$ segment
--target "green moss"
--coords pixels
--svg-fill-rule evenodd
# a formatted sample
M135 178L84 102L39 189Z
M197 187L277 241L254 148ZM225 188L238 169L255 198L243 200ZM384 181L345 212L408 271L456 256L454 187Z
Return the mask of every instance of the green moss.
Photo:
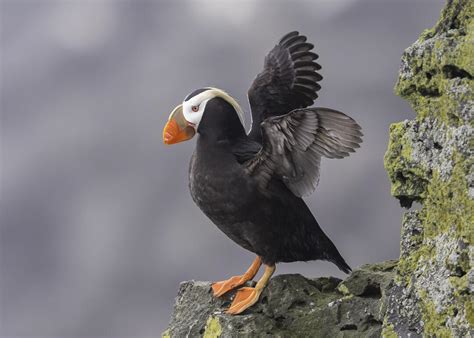
M446 326L446 320L447 318L445 313L438 313L433 303L427 295L425 290L420 290L419 294L422 300L422 312L424 324L424 332L426 336L440 337L441 338L448 337L452 337L452 333Z
M466 177L467 171L465 163L460 155L454 155L455 163L451 177L447 182L440 179L438 171L433 173L433 177L427 188L426 198L424 199L423 207L418 214L423 228L423 244L416 250L406 257L402 257L397 268L398 274L398 280L408 286L410 285L414 272L433 261L438 250L430 240L440 235L449 233L451 237L461 240L467 243L472 243L474 216L474 201L469 198ZM455 315L455 307L461 309L465 307L468 315L472 317L472 303L468 296L468 285L467 274L461 277L450 277L449 282L454 291L453 306L446 308L441 313L436 312L435 307L425 290L418 290L421 297L420 307L422 312L425 333L429 335L435 334L439 337L447 337L451 336L450 330L445 327L446 320ZM468 248L466 247L463 251L458 253L461 257L459 267L466 273L470 268Z
M449 281L451 285L455 288L455 296L462 296L468 293L469 291L469 284L468 275L466 274L465 276L459 277L453 276L449 278Z
M474 224L474 201L468 196L469 187L466 179L467 169L462 157L455 154L455 163L451 177L446 183L441 179L438 172L435 171L431 181L427 188L427 193L424 201L423 208L420 213L420 217L422 220L425 237L432 237L455 229L454 237L463 239L467 242L472 242L472 224Z
M417 200L422 203L422 209L417 212L416 217L422 230L420 234L407 233L408 250L401 256L397 269L397 281L410 293L415 293L420 299L418 305L422 314L424 336L450 337L456 334L452 327L474 323L473 302L469 296L468 273L472 267L468 250L474 239L474 202L469 195L468 177L472 160L455 151L451 158L452 168L447 175L444 171L443 178L437 168L423 168L413 157L413 147L411 139L416 136L416 124L402 122L391 125L388 149L383 160L391 183L391 194L400 199ZM432 29L424 31L420 37L403 55L400 75L395 88L395 93L408 100L417 115L417 120L422 121L426 118L435 119L439 125L458 127L462 124L474 125L466 112L473 105L474 97L474 0L450 0L444 9L438 22ZM436 283L437 279L427 267L433 267L435 262L456 273L443 282L448 289L446 295L428 292L420 287L419 282ZM385 318L383 336L396 337L395 329ZM443 246L446 239L454 244L452 248ZM446 299L433 299L437 297L451 297L446 306ZM444 136L449 140L455 136L448 133ZM454 259L446 257L451 249Z
M412 146L411 142L406 132L408 125L404 122L395 123L390 126L390 136L388 148L384 157L384 165L391 183L391 194L400 199L407 199L411 201L422 199L425 189L426 182L425 177L426 175L423 169L411 164Z
M468 28L469 23L472 23L472 14L474 9L474 5L472 1L468 0L451 0L448 5L444 7L441 13L440 18L436 24L433 28L427 31L421 36L425 36L425 39L431 38L434 34L451 29L456 28L461 30L460 34L464 34Z
M394 328L392 324L388 324L385 322L383 327L382 336L382 337L387 338L398 338L398 336L396 332L395 333Z
M427 295L426 291L422 290L419 293L423 302L423 308L424 332L426 336L447 337L453 337L454 335L452 331L446 326L448 319L451 319L457 315L459 311L463 311L463 305L457 301L453 301L446 309L441 312L437 312L434 304ZM465 308L467 319L471 316L469 308L472 307L472 300L470 300L466 292L465 301L466 308ZM471 324L472 318L467 321Z
M162 338L171 338L169 329L165 331L162 333Z
M346 285L345 286L342 282L337 288L338 291L342 293L342 294L346 296L351 294L350 293L350 292Z
M470 288L468 276L466 273L463 277L449 277L450 284L454 287L454 291L456 302L453 302L450 309L452 311L447 315L453 316L464 308L464 315L466 319L470 326L474 325L474 320L473 305L474 301L470 293Z
M447 124L458 125L462 104L474 99L473 89L474 63L474 12L474 2L467 0L455 1L445 8L437 25L432 29L424 32L414 45L405 51L403 58L404 69L399 78L395 87L396 94L408 100L417 114L418 118L424 118L428 116L436 117ZM463 82L463 89L457 90L453 88L453 79L454 75L461 77ZM435 33L449 30L449 32L437 35Z
M399 263L397 267L397 271L396 280L403 283L404 285L409 286L411 285L412 279L411 277L413 273L419 265L421 261L429 259L433 254L433 248L425 245L422 245L420 248L404 258L400 257Z
M203 336L205 338L216 338L221 336L222 332L222 328L221 326L218 318L213 316L210 316L207 321L205 328L205 330Z
M470 299L466 302L466 317L470 326L474 326L474 300Z
M430 116L436 117L440 121L448 125L458 126L462 119L461 112L463 106L474 99L474 94L472 80L465 78L453 80L444 78L443 76L437 75L431 80L436 82L435 90L439 92L439 96L433 97L421 95L417 93L412 94L409 99L417 113L418 120Z

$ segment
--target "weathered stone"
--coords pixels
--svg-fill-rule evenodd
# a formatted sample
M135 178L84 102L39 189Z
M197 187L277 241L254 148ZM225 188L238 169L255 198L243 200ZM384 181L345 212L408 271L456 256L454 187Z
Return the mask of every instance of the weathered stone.
M345 282L332 277L325 277L314 279L308 279L300 275L281 275L273 277L262 294L259 303L238 316L225 315L225 310L229 305L233 294L218 300L212 297L211 284L206 282L185 282L181 284L170 324L163 336L176 337L186 336L223 337L245 336L300 337L346 337L357 336L376 337L380 336L384 316L383 295L393 277L396 261L387 262L373 265L366 265L353 272ZM348 285L349 290L355 290L355 294L339 291L342 285Z
M382 289L385 289L391 281L391 274L385 273L392 270L396 265L396 261L388 261L386 262L369 265L363 265L360 269L356 270L343 282L339 285L339 290L347 294L364 297L380 298L382 293Z
M389 147L385 157L385 164L392 187L392 193L403 206L410 207L413 201L421 203L421 209L407 212L404 217L402 226L401 253L395 281L388 291L387 313L384 322L384 333L405 336L409 334L432 336L469 336L474 317L470 295L472 288L472 241L474 230L474 176L472 168L474 95L473 79L474 71L474 2L465 0L450 0L443 11L440 20L433 29L427 31L404 53L396 92L410 102L417 115L415 120L400 122L391 126Z

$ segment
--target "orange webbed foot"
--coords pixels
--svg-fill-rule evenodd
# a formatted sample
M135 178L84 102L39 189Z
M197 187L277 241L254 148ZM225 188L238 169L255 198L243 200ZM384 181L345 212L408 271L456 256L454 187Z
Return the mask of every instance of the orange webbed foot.
M212 284L213 295L216 297L219 297L230 291L235 288L242 285L247 281L244 277L245 276L233 276L227 280L216 282Z
M261 259L258 255L252 264L249 268L243 275L239 276L234 276L228 279L223 281L213 283L212 288L214 296L219 297L232 290L242 285L248 281L253 279L253 278L257 273L262 263Z
M228 314L240 314L248 308L255 304L258 300L260 295L263 290L259 290L255 288L251 287L243 287L238 290L232 303L230 307L226 312Z
M251 287L243 287L238 290L230 307L226 312L227 314L231 314L233 315L241 313L256 303L275 270L275 265L271 266L265 265L265 272L256 285L255 288Z

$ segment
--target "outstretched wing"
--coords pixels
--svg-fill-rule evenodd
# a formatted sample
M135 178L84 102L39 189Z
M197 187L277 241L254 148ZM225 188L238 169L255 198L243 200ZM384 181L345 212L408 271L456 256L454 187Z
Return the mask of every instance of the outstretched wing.
M245 163L246 172L258 181L259 189L265 193L272 177L276 177L282 180L295 195L300 197L308 195L313 192L319 182L319 175L320 161L322 156L329 158L342 158L347 156L357 148L362 141L361 127L350 117L338 111L326 108L307 108L294 110L286 115L267 118L261 125L263 146L257 155Z
M311 106L318 96L317 92L321 88L318 82L323 78L317 71L322 67L314 61L319 56L311 51L314 46L306 42L307 38L295 31L287 34L280 41L268 54L265 58L263 71L257 75L248 92L248 96L252 114L252 126L249 135L253 140L261 141L260 122L269 117L283 115L295 109Z

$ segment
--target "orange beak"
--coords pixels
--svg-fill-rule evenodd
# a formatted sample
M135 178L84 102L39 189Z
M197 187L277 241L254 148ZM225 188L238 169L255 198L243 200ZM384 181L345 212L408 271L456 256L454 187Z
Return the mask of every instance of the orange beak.
M168 121L165 126L163 132L163 142L168 145L177 143L191 139L195 134L195 130L193 126L185 119L183 114L182 105L178 105L173 111L170 115Z

